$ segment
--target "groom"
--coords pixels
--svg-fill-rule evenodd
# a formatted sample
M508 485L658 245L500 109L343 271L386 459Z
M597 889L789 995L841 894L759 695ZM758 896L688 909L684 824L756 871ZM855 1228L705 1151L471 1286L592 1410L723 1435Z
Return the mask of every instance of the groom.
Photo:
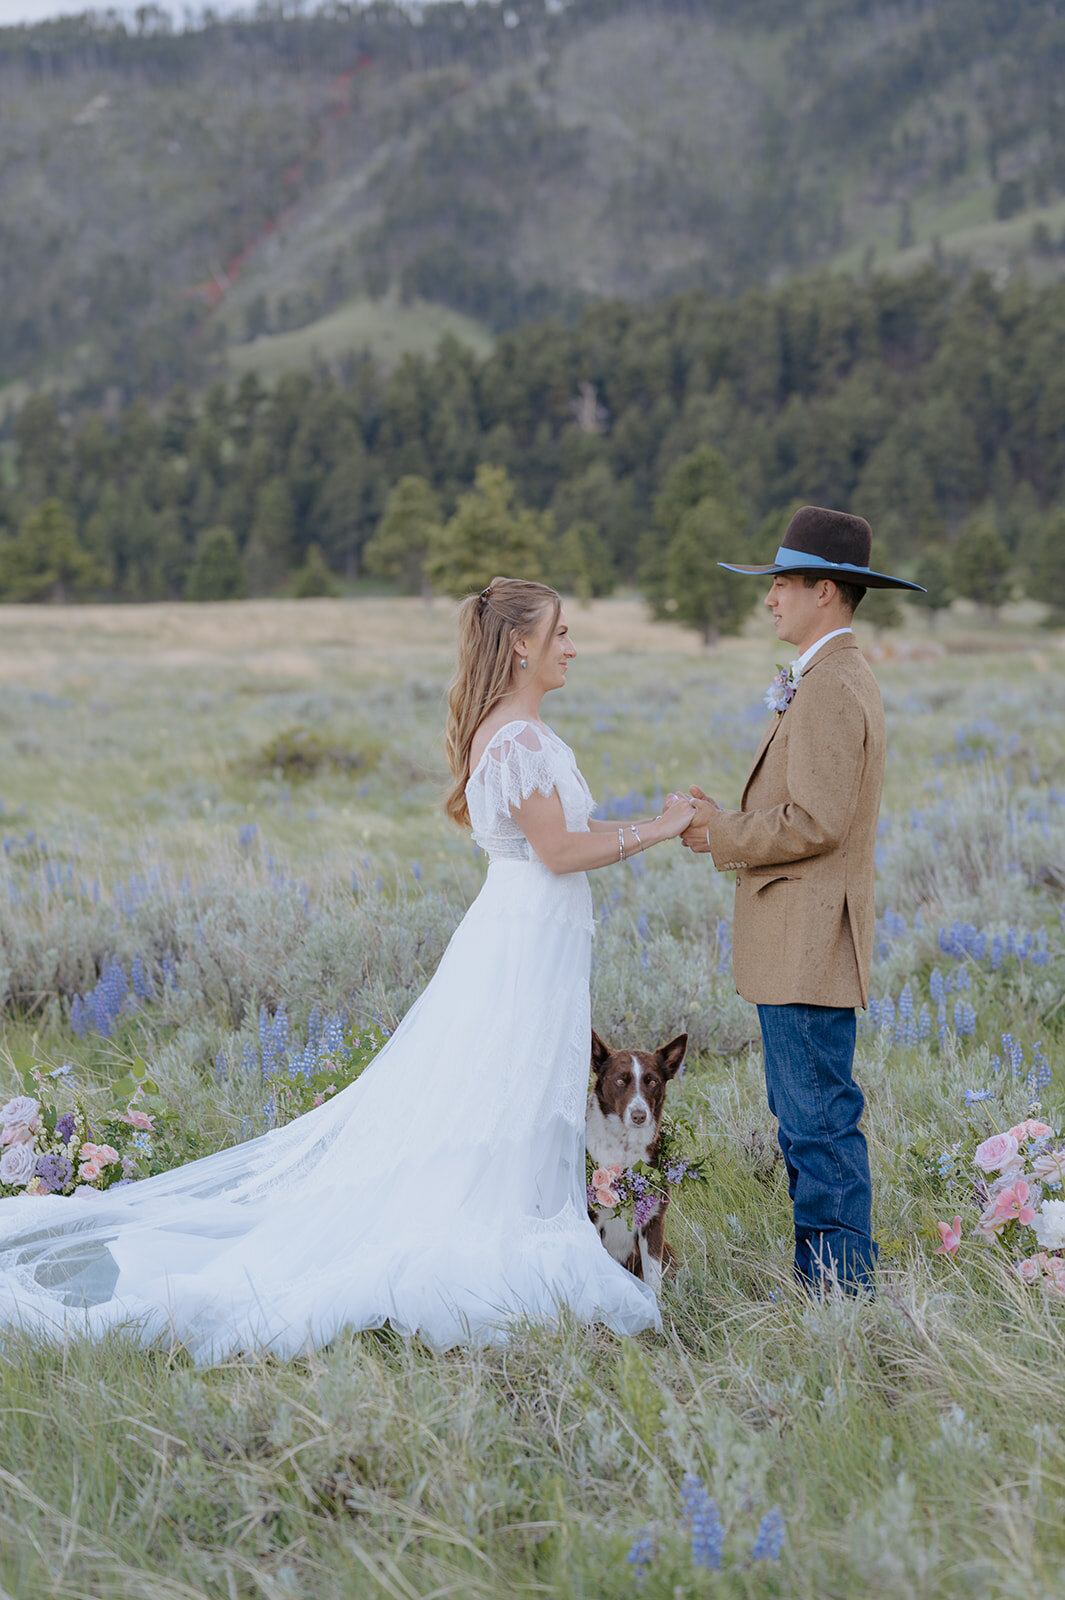
M870 570L871 529L863 518L832 510L805 506L792 517L773 563L763 566L726 566L734 572L773 575L766 599L780 640L794 647L799 657L766 695L775 710L748 775L738 811L724 810L695 786L696 812L681 841L695 853L711 853L717 869L736 872L734 967L737 992L758 1006L769 1106L776 1119L794 1213L796 1275L815 1292L836 1284L848 1292L871 1286L878 1251L871 1234L871 1183L866 1141L859 1127L865 1100L852 1075L857 1005L866 1006L874 929L874 851L885 761L885 729L880 693L851 630L853 614L868 587L920 587Z

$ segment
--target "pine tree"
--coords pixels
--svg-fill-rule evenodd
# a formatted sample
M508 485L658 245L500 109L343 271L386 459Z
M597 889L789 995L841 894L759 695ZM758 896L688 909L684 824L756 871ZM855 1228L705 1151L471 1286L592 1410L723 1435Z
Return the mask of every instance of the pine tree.
M975 514L965 525L954 548L952 567L954 583L959 595L974 602L994 619L998 609L1008 597L1009 552L995 525L990 513L982 511Z
M303 564L296 577L293 593L294 598L301 599L328 597L336 597L341 591L322 554L320 547L313 543L308 550Z
M28 602L49 600L63 602L104 586L107 574L101 564L78 543L73 523L60 501L52 497L24 519L16 536L0 544L0 595L11 601Z
M678 460L669 472L655 504L656 533L646 540L641 584L655 616L679 621L697 630L709 646L722 634L738 632L753 607L755 596L749 581L720 567L719 561L736 559L742 530L747 521L735 482L719 453L705 444Z
M751 580L720 567L719 562L736 556L736 524L728 506L709 495L682 514L665 553L664 572L666 594L659 612L698 631L707 647L715 644L722 634L737 634L752 611L755 597Z
M457 597L482 589L498 574L532 580L542 579L547 566L553 519L549 513L539 513L516 503L514 487L505 469L482 465L477 470L474 491L460 497L454 514L433 543L426 562L426 572L431 585Z
M241 598L247 593L247 577L234 534L227 526L219 525L204 531L199 538L194 561L186 581L185 592L188 599L198 601L219 601Z
M954 594L951 561L946 552L935 546L926 552L919 562L915 574L915 581L923 586L925 593L912 592L912 603L927 609L929 629L934 628L939 612L948 609Z
M1065 511L1060 510L1047 521L1040 541L1036 546L1028 588L1029 595L1044 602L1049 606L1045 624L1051 627L1065 627Z
M245 553L250 593L254 596L265 596L276 590L287 572L294 527L291 499L287 483L281 477L272 477L258 491L255 512Z
M398 580L406 594L426 593L428 588L425 572L426 560L430 550L440 543L442 519L438 498L426 480L413 474L400 479L389 495L381 521L364 551L364 561L369 571Z
M582 604L588 604L593 597L609 594L615 586L615 574L607 546L594 524L588 521L578 520L569 526L559 542L552 563L553 583L560 589L573 592Z

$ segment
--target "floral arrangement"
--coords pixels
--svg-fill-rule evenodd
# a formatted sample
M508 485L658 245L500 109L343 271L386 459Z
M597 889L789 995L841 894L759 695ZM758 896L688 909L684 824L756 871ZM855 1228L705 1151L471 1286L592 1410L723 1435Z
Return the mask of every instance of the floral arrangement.
M48 1074L33 1068L23 1074L24 1093L16 1095L0 1108L0 1196L69 1195L84 1187L101 1190L133 1181L138 1174L136 1158L128 1152L155 1127L155 1117L148 1107L156 1098L155 1084L137 1069L113 1087L125 1091L125 1109L112 1112L101 1127L106 1138L96 1139L85 1108L70 1095L62 1108L48 1097L71 1070L60 1068Z
M667 1114L660 1125L657 1154L654 1163L641 1161L626 1169L617 1164L599 1168L590 1154L586 1155L587 1198L589 1207L614 1210L630 1229L644 1227L669 1198L670 1189L688 1181L705 1182L701 1161L684 1153L681 1147L685 1137L691 1137L691 1130Z
M980 1210L971 1227L971 1235L989 1247L1009 1254L1013 1270L1024 1284L1037 1285L1051 1295L1065 1299L1065 1141L1046 1123L1031 1115L1004 1132L994 1131L976 1142L977 1129L967 1146L960 1141L941 1153L933 1167L926 1157L926 1168L949 1194L965 1190L968 1203ZM954 1260L967 1230L960 1210L950 1222L936 1223L940 1241L935 1253Z
M775 711L779 718L785 711L793 698L802 677L802 670L797 659L785 667L778 666L778 670L764 697L764 702L769 710Z

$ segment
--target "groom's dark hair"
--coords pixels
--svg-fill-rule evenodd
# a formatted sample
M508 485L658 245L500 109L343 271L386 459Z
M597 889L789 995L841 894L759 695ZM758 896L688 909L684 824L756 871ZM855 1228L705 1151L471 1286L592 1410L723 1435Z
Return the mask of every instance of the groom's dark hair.
M830 579L835 583L840 597L845 608L852 616L867 592L865 586L842 581L834 576ZM804 585L808 588L814 587L825 575L811 572L801 574Z

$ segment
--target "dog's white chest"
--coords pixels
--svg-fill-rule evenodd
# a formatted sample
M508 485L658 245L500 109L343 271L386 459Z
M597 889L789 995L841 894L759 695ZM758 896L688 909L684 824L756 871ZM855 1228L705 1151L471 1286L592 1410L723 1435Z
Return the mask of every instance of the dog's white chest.
M594 1094L589 1097L586 1124L586 1140L588 1150L596 1164L603 1167L618 1165L625 1169L646 1158L647 1151L657 1132L657 1126L652 1120L642 1127L627 1127L616 1114L605 1115Z

